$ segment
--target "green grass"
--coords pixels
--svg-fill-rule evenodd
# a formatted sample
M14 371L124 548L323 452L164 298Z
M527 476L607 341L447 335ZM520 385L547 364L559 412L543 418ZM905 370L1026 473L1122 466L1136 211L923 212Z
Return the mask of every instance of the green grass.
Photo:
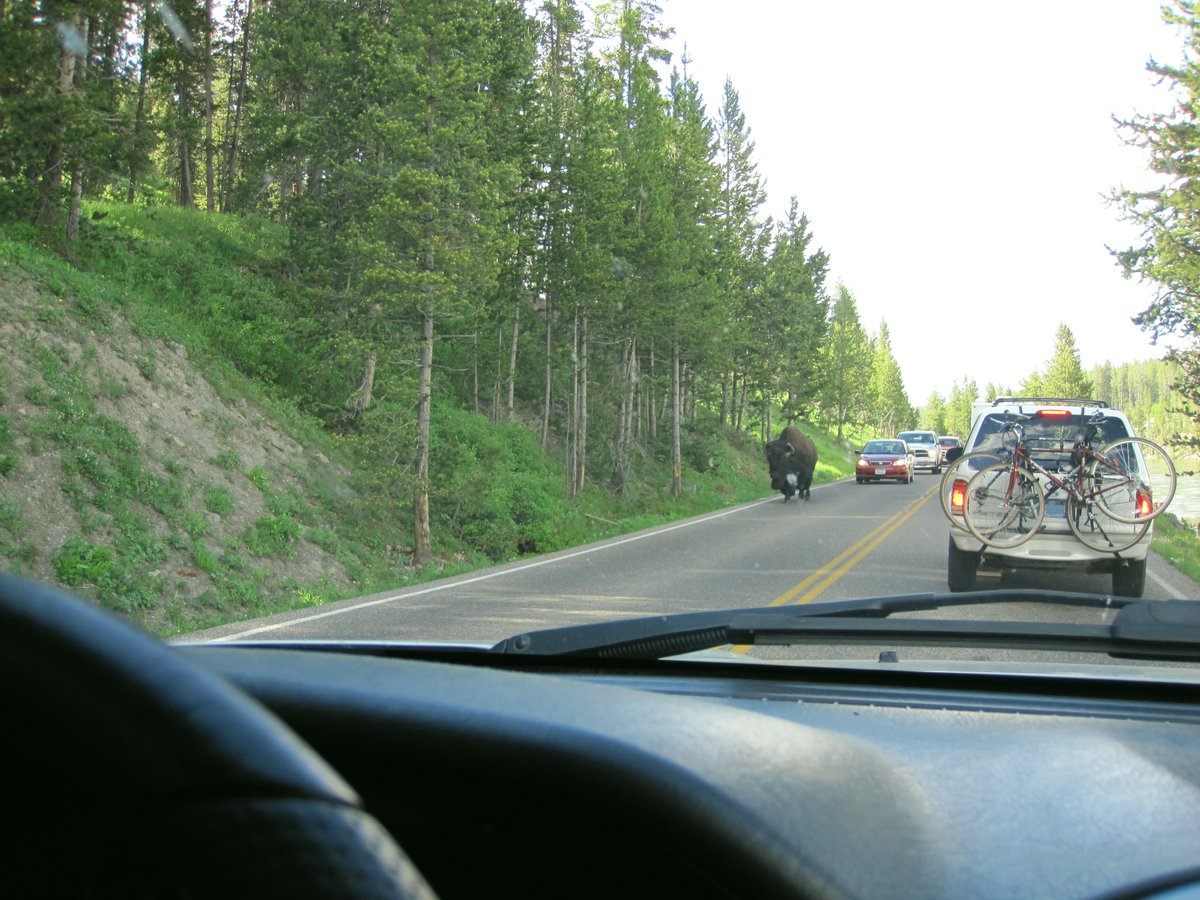
M0 384L0 480L22 470L23 460L53 451L61 462L61 489L71 503L76 529L61 548L41 549L27 538L33 511L12 502L0 502L0 565L23 571L40 571L163 635L425 581L533 553L547 552L771 495L758 442L706 422L688 423L683 434L683 495L671 497L670 447L664 434L635 456L627 490L616 496L606 488L606 442L596 439L589 482L580 498L567 500L560 458L546 457L527 428L455 409L443 386L435 407L431 497L436 560L423 570L410 567L412 473L402 448L412 445L412 416L404 376L381 388L371 419L359 430L334 434L313 414L339 408L361 360L312 325L315 296L291 276L286 230L266 221L161 207L92 204L104 217L87 219L72 264L32 230L0 222L0 272L6 280L36 284L41 296L19 310L28 322L41 322L56 339L11 347L31 375ZM197 411L220 442L205 460L180 447L161 457L110 412L134 391L152 387L160 398L171 396L202 376L228 407ZM266 443L273 431L304 447L303 464L247 466L256 456L234 440L248 414ZM140 374L133 385L100 368L96 346L127 325L138 340L110 348ZM853 460L827 436L806 428L819 447L818 483L850 475ZM337 562L317 585L298 584L285 564L303 548ZM249 527L236 516L245 486L253 484L265 507ZM196 373L178 374L161 350L181 345ZM147 411L148 445L164 435L163 415ZM9 413L15 399L30 409L18 419Z
M1155 520L1152 549L1184 574L1195 581L1200 581L1200 536L1195 528L1184 523L1170 513L1164 513Z

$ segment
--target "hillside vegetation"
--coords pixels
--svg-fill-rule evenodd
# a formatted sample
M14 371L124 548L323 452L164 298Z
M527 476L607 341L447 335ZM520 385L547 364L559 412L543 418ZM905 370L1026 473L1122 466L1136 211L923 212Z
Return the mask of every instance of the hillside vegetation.
M164 635L411 583L526 553L544 552L768 494L759 442L699 417L684 430L684 495L674 501L667 443L649 441L626 490L619 495L596 483L568 502L561 461L543 453L534 434L521 422L498 422L447 402L436 403L431 433L431 512L437 552L433 566L412 567L412 511L404 471L411 455L404 440L330 429L321 415L322 343L305 314L306 290L288 277L286 233L269 222L174 209L94 206L72 262L37 241L35 231L11 227L0 233L0 408L0 566L80 592ZM814 431L821 445L820 481L849 472L845 451Z

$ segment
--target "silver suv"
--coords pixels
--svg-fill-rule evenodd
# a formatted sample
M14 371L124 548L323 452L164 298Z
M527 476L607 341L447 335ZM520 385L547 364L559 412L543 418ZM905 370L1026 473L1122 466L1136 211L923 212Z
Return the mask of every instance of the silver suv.
M900 440L905 441L915 458L915 468L930 470L934 474L940 474L942 466L941 448L938 443L938 435L933 431L902 431L896 437Z
M1046 498L1045 519L1037 534L1017 547L1000 549L983 545L963 524L961 502L969 472L948 472L942 486L943 500L951 522L948 550L948 584L951 592L973 591L978 570L1002 571L1020 569L1111 573L1113 595L1141 598L1144 591L1148 553L1153 532L1152 522L1135 544L1117 553L1097 551L1081 542L1072 532L1066 520L1066 502L1061 496ZM1134 435L1127 417L1100 400L1007 397L974 407L972 428L964 448L947 453L947 466L966 452L1000 449L1004 426L1016 416L1029 418L1023 421L1026 440L1039 464L1052 471L1067 471L1072 464L1072 446L1092 417L1099 414L1104 418L1094 439L1101 444Z

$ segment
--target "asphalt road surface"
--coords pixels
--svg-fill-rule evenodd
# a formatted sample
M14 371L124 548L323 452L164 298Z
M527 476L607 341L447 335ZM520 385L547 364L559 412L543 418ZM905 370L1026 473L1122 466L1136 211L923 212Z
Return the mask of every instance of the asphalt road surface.
M186 635L181 640L348 640L494 642L512 635L541 628L654 614L946 591L947 524L937 497L940 477L923 474L912 484L885 483L858 485L851 480L814 488L811 500L784 502L780 495L630 535L409 588ZM1111 577L1045 573L995 576L980 575L978 589L1018 587L1109 593ZM1015 616L1012 606L957 608L951 614L957 618L1016 618L1049 621L1100 622L1108 613L1020 604ZM1152 555L1145 597L1200 599L1200 587ZM778 649L754 648L753 655L774 656Z

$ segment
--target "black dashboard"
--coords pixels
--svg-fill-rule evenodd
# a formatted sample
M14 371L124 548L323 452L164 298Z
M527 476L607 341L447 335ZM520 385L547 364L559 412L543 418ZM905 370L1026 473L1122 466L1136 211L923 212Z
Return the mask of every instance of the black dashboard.
M493 894L536 897L1141 897L1200 882L1200 688L1186 683L860 671L813 667L524 662L521 670L474 653L443 653L436 661L304 650L194 645L179 648L191 661L233 682L278 714L345 778L445 899Z

